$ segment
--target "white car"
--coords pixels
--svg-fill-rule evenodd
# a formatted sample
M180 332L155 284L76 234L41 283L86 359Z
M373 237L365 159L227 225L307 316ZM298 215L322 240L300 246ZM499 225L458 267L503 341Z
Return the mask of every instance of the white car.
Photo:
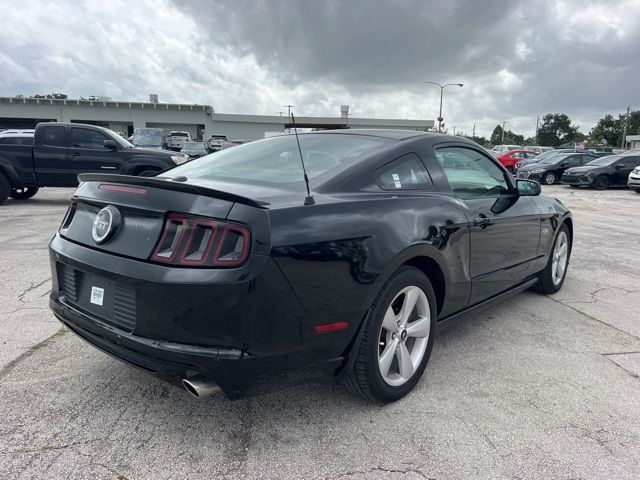
M637 193L640 193L640 166L636 166L633 170L629 175L627 184L629 188L633 190Z
M218 151L235 145L231 142L229 142L227 135L216 135L214 134L206 141L207 147L211 151Z
M494 155L497 156L512 150L518 150L523 148L522 146L518 145L496 145L492 148L492 152L494 152Z
M167 149L171 150L180 151L184 145L185 142L191 142L192 138L189 132L183 131L170 131L169 136L167 136L166 141Z
M0 131L0 145L33 145L34 134L34 130L15 130L6 130Z

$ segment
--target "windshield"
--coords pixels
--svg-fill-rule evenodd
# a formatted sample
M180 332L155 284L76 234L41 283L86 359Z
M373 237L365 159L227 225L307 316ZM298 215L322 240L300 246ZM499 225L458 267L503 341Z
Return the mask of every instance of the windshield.
M132 148L133 146L129 141L123 138L119 135L116 133L106 129L105 130L113 140L117 142L121 147L126 148Z
M538 163L543 164L555 164L559 163L565 159L573 154L560 153L556 153L556 154L545 159L544 159Z
M586 164L589 165L602 165L604 166L609 165L622 158L624 158L622 156L618 155L609 155L611 156L607 156L599 158L588 163Z
M259 184L287 186L295 185L304 190L304 179L297 142L294 135L284 135L245 144L237 147L210 154L171 170L171 175ZM368 153L392 143L393 140L375 137L341 134L307 134L299 136L300 146L304 156L305 165L310 181L317 180L322 176L329 177L357 163Z
M148 147L158 147L162 146L163 138L161 135L154 135L134 134L132 141L133 145L137 146Z
M183 147L182 151L204 150L205 148L203 143L199 142L186 142Z
M560 152L556 150L551 150L542 153L536 157L535 158L539 160L543 160L551 156L559 154Z

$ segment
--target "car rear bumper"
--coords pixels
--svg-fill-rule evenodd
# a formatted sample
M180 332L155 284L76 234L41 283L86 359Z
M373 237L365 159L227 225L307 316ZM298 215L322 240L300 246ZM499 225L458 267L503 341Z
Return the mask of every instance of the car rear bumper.
M262 373L282 372L300 366L340 360L354 332L345 331L321 336L314 329L314 320L304 310L278 266L271 257L257 256L241 269L214 270L210 269L176 268L123 258L91 249L56 236L49 245L53 284L50 299L50 308L58 319L77 335L101 350L125 362L175 384L185 377L201 374L216 382L229 397ZM105 303L98 307L88 301L94 284L104 288ZM114 295L111 303L106 300L107 295Z

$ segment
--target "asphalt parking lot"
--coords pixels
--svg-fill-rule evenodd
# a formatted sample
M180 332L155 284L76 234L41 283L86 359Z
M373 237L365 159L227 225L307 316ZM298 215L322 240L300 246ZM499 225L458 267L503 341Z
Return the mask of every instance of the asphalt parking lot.
M549 298L528 291L440 334L425 375L414 392L397 403L382 407L367 405L324 377L303 373L292 375L242 400L231 402L223 398L200 400L102 354L62 328L47 309L50 277L46 244L62 218L72 189L46 189L28 202L9 201L0 208L0 478L99 478L112 479L167 478L366 479L479 478L640 478L640 326L639 195L623 189L598 192L553 185L542 192L560 198L574 213L575 243L567 280L562 291Z

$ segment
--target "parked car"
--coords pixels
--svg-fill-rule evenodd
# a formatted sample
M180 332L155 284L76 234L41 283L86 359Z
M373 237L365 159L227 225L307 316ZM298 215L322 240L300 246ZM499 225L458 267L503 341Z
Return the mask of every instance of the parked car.
M181 150L185 142L192 141L192 138L189 132L183 131L170 131L169 135L166 138L166 143L167 149L177 151Z
M566 275L573 235L571 213L557 199L541 197L538 182L513 179L503 167L474 142L459 137L410 131L344 130L300 134L280 136L245 144L198 159L151 178L85 173L59 230L50 243L53 284L49 303L56 317L73 332L101 350L170 381L181 382L191 394L203 398L221 390L233 397L260 372L279 372L309 364L323 364L361 396L379 402L395 401L410 392L420 379L430 357L437 325L532 287L549 294L559 291ZM304 176L299 152L303 154L308 180Z
M640 193L640 165L639 167L635 167L634 169L629 175L627 184L629 188L633 190L637 193Z
M198 158L202 156L207 155L209 152L204 142L186 142L180 152L187 155L192 159Z
M208 139L206 143L208 148L210 152L221 150L235 145L227 139L227 135L211 135L209 139Z
M509 151L497 157L497 160L511 173L515 173L517 163L521 162L525 159L533 158L537 155L532 151L521 149Z
M167 152L151 151L136 149L128 142L111 130L97 126L74 123L61 123L48 122L37 124L34 135L10 137L6 132L4 138L15 139L4 143L0 142L0 203L4 202L9 196L17 200L24 200L33 197L41 187L69 187L78 185L77 177L78 173L95 172L110 172L134 175L151 175L184 162L189 158L184 155Z
M160 128L136 128L132 137L131 143L136 147L154 150L163 150L167 147L166 142L164 129Z
M525 148L530 151L532 151L537 155L539 155L545 152L554 150L554 148L553 147L541 146L526 146L523 148Z
M562 176L563 172L569 168L581 166L597 158L594 154L586 152L580 153L563 153L549 157L535 164L524 166L518 169L517 178L528 179L540 181L542 184L549 185L559 183Z
M553 149L542 153L532 158L526 159L516 164L516 171L520 169L522 166L534 164L551 157L563 153L578 153L578 151L574 149Z
M0 132L0 145L33 145L34 130L5 130Z
M588 186L599 190L603 190L613 186L628 186L629 177L633 170L640 165L640 154L623 154L621 155L611 155L596 159L584 166L568 169L562 176L562 183L575 187L584 186Z
M520 145L495 145L492 149L492 151L499 155L506 152L513 150L518 150L524 148Z

